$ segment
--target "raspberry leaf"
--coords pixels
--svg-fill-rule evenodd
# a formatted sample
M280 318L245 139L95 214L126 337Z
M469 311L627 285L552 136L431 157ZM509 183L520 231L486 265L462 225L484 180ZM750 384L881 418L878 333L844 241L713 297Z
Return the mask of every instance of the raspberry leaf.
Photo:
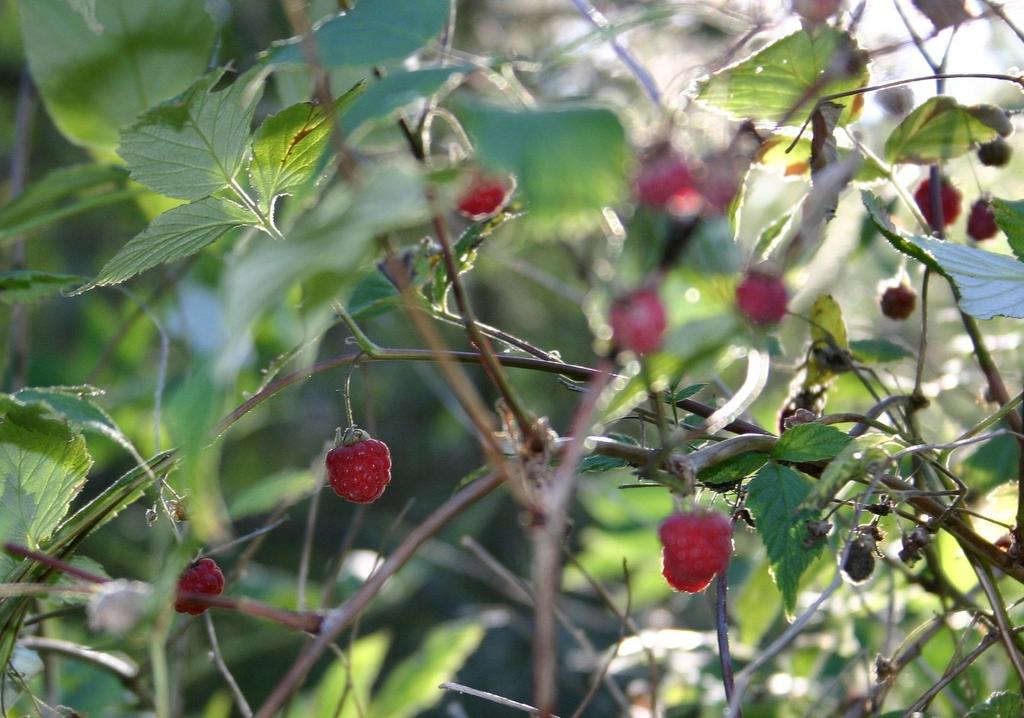
M914 357L913 353L903 347L887 340L879 339L866 339L864 340L854 340L850 342L850 350L853 358L860 363L869 364L892 362Z
M939 96L930 99L917 108L892 131L885 143L884 158L889 163L929 164L954 158L972 151L977 145L994 139L1000 134L986 122L982 106L961 106L953 97Z
M820 96L865 87L870 79L866 63L852 61L861 51L849 34L827 25L811 30L801 30L777 40L753 55L698 82L696 95L698 99L742 119L751 118L800 126ZM846 105L839 118L839 126L847 124L859 114L863 101L857 96L840 100Z
M787 616L793 618L800 578L813 561L820 555L823 545L820 541L809 547L804 543L808 536L804 522L819 518L819 512L801 507L812 492L812 482L791 469L773 462L765 465L747 485L748 494L747 505L757 524L759 533L767 551L772 576L783 597L784 606Z
M993 197L992 202L996 223L1005 234L1010 247L1016 257L1024 262L1024 200L1013 201Z
M156 2L117 0L87 3L58 0L35 0L19 3L22 32L32 76L58 129L74 143L111 153L118 143L117 131L152 104L182 92L206 68L217 33L214 23L199 0L163 0ZM93 13L75 11L91 8Z
M779 461L803 462L830 459L840 452L853 438L833 426L810 423L795 426L783 433L772 452L772 458Z
M369 704L371 688L382 666L391 642L387 632L381 631L361 638L352 645L349 657L336 660L318 683L311 716L338 716L342 718L358 718ZM339 712L339 696L344 696ZM352 666L357 666L359 670L353 670Z
M346 116L343 128L346 135L351 136L365 129L368 124L380 120L385 120L424 97L429 97L441 91L447 91L459 83L462 76L473 69L467 66L428 68L406 72L397 72L384 76L368 86L365 92L354 101Z
M893 223L889 213L880 199L871 192L864 189L861 193L862 201L872 222L895 249L929 267L944 276L948 276L936 259L914 243L912 235L897 228Z

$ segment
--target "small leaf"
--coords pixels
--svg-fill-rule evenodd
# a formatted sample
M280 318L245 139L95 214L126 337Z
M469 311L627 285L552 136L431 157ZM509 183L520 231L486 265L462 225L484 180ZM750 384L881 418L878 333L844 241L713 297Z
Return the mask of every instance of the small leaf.
M980 319L990 319L996 316L1024 318L1024 263L1014 258L980 249L937 240L914 236L911 241L933 258L956 285L960 294L958 304L965 313Z
M326 67L335 67L376 65L405 58L418 50L441 33L449 15L449 0L361 0L354 9L317 23L314 28L314 35L319 53L319 61ZM274 44L269 53L269 63L274 64L294 64L307 62L299 37Z
M802 177L807 175L810 169L811 140L802 136L788 153L786 151L793 142L793 135L776 134L764 141L760 147L755 162L768 167L781 167L785 177ZM853 178L854 183L872 183L886 178L887 170L872 158L866 156ZM837 161L842 161L856 150L839 146L837 150Z
M24 0L18 4L25 47L34 83L38 86L49 113L60 131L73 142L104 151L112 151L118 142L118 129L133 121L146 107L182 92L206 67L218 32L200 0L163 0L154 3L135 0L105 0L94 5L95 14L75 12L76 3L65 0Z
M348 310L353 318L366 319L382 314L400 305L401 295L393 283L379 269L374 269L358 282L353 290L347 305Z
M769 459L769 454L752 451L742 453L703 469L698 473L697 481L706 485L712 485L730 484L742 480L759 470Z
M948 276L932 255L918 247L913 240L913 236L895 227L891 219L889 212L877 196L866 190L862 190L861 195L863 203L871 220L881 233L895 249L943 275Z
M976 145L997 138L998 132L975 115L979 108L962 106L952 97L938 96L930 99L910 113L890 134L885 144L884 155L886 161L892 164L903 163L930 164L960 156L972 150Z
M838 148L834 133L843 106L833 102L825 102L816 106L811 119L812 135L810 161L812 186L819 185L831 171L839 167ZM834 218L839 199L839 193L845 187L845 183L826 180L828 187L826 196L821 198L825 222Z
M75 275L57 274L33 270L14 270L6 272L0 272L0 300L6 304L29 303L52 297L59 294L63 289L80 282L82 278Z
M266 119L253 136L252 157L249 172L251 183L257 194L261 209L269 212L274 198L308 182L320 167L323 153L328 144L332 128L330 119L322 107L309 102L304 102L292 106ZM336 117L340 116L362 91L366 84L360 83L334 101L334 112Z
M229 200L211 197L196 202L176 207L160 215L142 232L129 241L102 269L96 279L73 294L78 294L98 286L118 284L148 269L192 255L218 239L232 229L247 225L258 225L259 219L250 210Z
M694 396L709 385L706 383L699 383L686 386L676 390L672 395L671 400L674 402L679 402Z
M806 521L818 519L818 511L801 508L812 491L812 482L793 470L775 463L767 463L747 485L747 505L757 524L759 534L766 548L772 576L782 595L787 616L792 617L795 609L800 577L817 557L823 548L822 541L808 547L805 542L808 537Z
M1016 200L1016 201L993 198L992 203L996 222L999 227L1006 235L1009 246L1017 258L1024 262L1024 200Z
M0 395L0 477L4 478L0 497L0 540L37 548L46 542L68 512L72 500L82 488L92 460L87 451L84 437L42 404L29 404L9 395ZM0 576L4 576L15 561L3 553L0 557Z
M801 30L777 40L751 56L698 81L696 98L725 111L738 119L750 118L789 125L801 125L819 97L864 87L869 82L869 73L858 46L847 33L827 25L822 25L812 30ZM844 106L838 125L845 125L859 115L863 102L860 96L841 99Z
M452 679L465 662L476 650L485 635L485 629L480 624L453 622L436 627L431 630L416 653L401 662L390 672L377 694L367 713L368 718L411 718L439 702L445 693L438 687L440 683Z
M1024 711L1024 700L1020 694L1012 691L999 691L991 694L983 704L977 704L970 709L964 718L1018 718Z
M804 501L804 508L824 509L850 481L864 477L872 466L887 461L890 455L905 447L887 435L879 434L866 434L847 443L829 464Z
M622 468L626 468L630 466L629 462L618 458L596 454L585 457L581 464L580 473L600 473ZM608 433L607 437L618 442L634 446L639 446L639 442L631 436L617 433Z
M772 458L778 461L803 462L816 461L834 458L853 438L833 426L813 423L794 426L783 433L772 452Z
M627 151L624 129L617 116L607 109L578 105L542 110L516 110L475 105L464 109L458 114L476 145L480 162L490 169L515 175L530 221L541 223L569 223L594 220L605 206L618 204L626 195Z
M866 364L885 363L914 357L914 353L905 348L886 340L880 339L867 339L865 340L855 340L850 343L851 356L857 361Z
M119 444L131 453L135 451L130 442L110 415L88 397L90 393L103 393L88 387L33 387L17 391L16 398L27 403L43 403L70 423L72 427L82 431L90 431L104 436Z
M133 179L167 196L188 200L198 200L228 186L241 172L247 149L252 116L265 84L254 69L239 77L230 87L217 91L211 90L222 78L224 70L219 68L200 79L183 94L145 112L134 125L122 132L118 153L125 160Z
M1014 479L1019 465L1020 455L1020 445L1014 436L1005 435L995 437L983 444L960 464L958 472L973 495L983 496L993 489Z
M386 75L369 86L366 91L354 103L346 115L343 125L346 135L354 135L367 123L388 118L400 110L422 98L432 96L446 86L451 86L473 68L465 66L454 66L439 68L427 68L406 72L398 72Z

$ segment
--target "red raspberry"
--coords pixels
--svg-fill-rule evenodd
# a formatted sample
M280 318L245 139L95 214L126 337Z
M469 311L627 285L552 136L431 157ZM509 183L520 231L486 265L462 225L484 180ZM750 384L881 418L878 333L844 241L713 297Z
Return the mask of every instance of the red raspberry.
M664 307L656 290L652 288L644 288L616 300L611 307L610 318L614 341L619 348L630 350L639 354L647 354L658 349L666 326L666 317Z
M741 312L752 322L757 325L772 325L778 323L786 313L788 297L786 288L782 280L773 274L751 270L736 289L736 303Z
M886 317L896 320L906 320L915 310L917 293L909 284L902 283L888 286L883 292L879 300L881 311Z
M339 445L329 451L326 457L326 463L329 482L337 495L353 503L362 504L375 502L384 492L391 480L391 459L388 447L384 442L370 438L365 432L357 431L353 433L353 443Z
M464 216L475 221L487 218L497 213L506 204L510 191L509 185L497 179L484 177L478 177L458 199L458 211Z
M693 213L701 207L703 201L696 178L687 164L677 155L669 151L654 156L644 161L634 181L634 195L640 203L657 209L662 209L680 215Z
M732 528L729 519L720 513L697 511L689 513L675 514L664 521L659 528L659 535L663 548L663 574L670 585L676 590L695 594L705 589L716 575L727 567L732 551Z
M967 235L977 241L987 240L995 237L999 230L995 220L994 212L990 202L984 198L979 198L972 204L967 224Z
M960 213L962 194L944 177L941 183L940 193L942 214L944 226L948 226L955 222ZM936 223L932 211L930 180L926 178L917 189L914 195L915 201L924 217L931 227L936 228Z
M212 558L204 557L192 564L181 573L178 583L178 592L218 596L223 592L225 581L224 576L219 566ZM199 615L208 609L208 605L190 598L179 596L175 602L175 610L180 613Z

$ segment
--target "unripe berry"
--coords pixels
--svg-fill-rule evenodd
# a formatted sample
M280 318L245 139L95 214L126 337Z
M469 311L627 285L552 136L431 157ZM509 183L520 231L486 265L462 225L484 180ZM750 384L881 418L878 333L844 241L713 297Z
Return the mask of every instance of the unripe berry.
M223 574L219 566L212 558L204 557L192 564L182 572L179 578L177 590L179 594L188 593L218 596L223 592L225 581ZM207 610L208 605L199 601L179 595L175 602L175 610L180 613L199 615Z
M754 324L761 326L777 324L784 317L787 308L788 294L785 285L779 277L769 273L751 270L737 288L735 296L738 309Z
M463 193L458 199L458 211L464 216L475 221L487 218L496 214L505 206L512 189L505 183L498 179L486 177L478 177Z
M678 591L694 593L704 590L718 573L727 567L732 551L732 527L728 517L716 512L695 511L687 513L675 514L664 521L659 528L659 537L662 544L663 574L671 587Z
M638 354L648 354L658 349L667 323L664 307L656 290L652 288L643 288L616 300L611 307L610 318L614 341L619 348L633 351Z
M1009 161L1012 155L1012 149L1009 143L1000 136L991 141L983 144L978 147L977 154L979 160L983 165L997 167L1005 166Z
M907 114L912 109L914 100L914 94L910 87L904 85L887 88L876 93L875 97L880 106L889 114L896 117L901 117Z
M916 291L908 284L902 283L888 286L883 292L880 298L880 307L883 314L890 319L899 320L905 320L912 314L915 308L917 295Z
M967 224L967 235L977 241L987 240L995 237L999 230L990 201L984 198L979 198L972 205Z
M959 190L950 183L946 178L942 178L940 189L940 196L943 224L947 226L955 222L960 213L962 196ZM936 228L936 219L933 215L932 208L930 179L926 178L915 192L914 198L917 205L930 227Z

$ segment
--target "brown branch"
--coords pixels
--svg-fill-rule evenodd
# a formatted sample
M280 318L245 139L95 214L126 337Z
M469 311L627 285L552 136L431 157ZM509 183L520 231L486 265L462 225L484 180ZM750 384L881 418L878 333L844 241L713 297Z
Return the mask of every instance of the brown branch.
M455 494L410 533L380 567L348 600L325 616L318 637L303 649L293 665L255 715L259 718L270 718L275 715L284 703L300 685L308 672L331 643L362 613L388 580L409 560L419 547L455 517L502 484L504 480L504 471L494 471Z

